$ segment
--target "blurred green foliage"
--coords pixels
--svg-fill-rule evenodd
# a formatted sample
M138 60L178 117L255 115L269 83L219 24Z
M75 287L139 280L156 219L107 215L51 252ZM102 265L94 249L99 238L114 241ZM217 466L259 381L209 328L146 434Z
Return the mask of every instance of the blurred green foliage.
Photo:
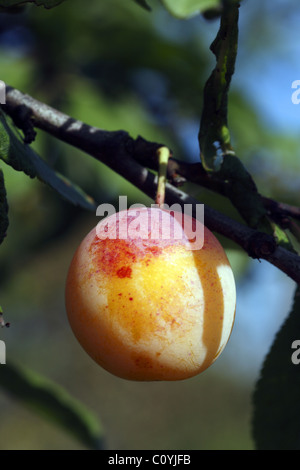
M200 377L178 384L138 384L121 381L101 370L82 352L69 329L64 310L64 281L73 252L83 237L97 222L95 215L71 205L37 179L31 179L3 164L9 212L9 225L6 238L0 249L0 301L11 328L0 331L1 338L6 342L8 359L31 367L61 384L72 394L93 409L104 425L109 448L230 449L253 448L249 427L250 405L249 384L228 377L226 360L223 374L213 368ZM88 1L72 0L50 10L29 5L17 14L0 14L0 57L1 79L10 85L89 124L108 130L124 129L134 137L140 135L150 140L163 142L173 149L175 158L198 162L199 154L197 139L202 103L203 86L214 65L214 58L208 48L218 29L218 20L206 21L200 16L187 21L176 20L164 9L159 1L151 0L151 14L132 1L116 0ZM229 101L229 126L236 152L249 170L263 193L278 200L300 204L300 193L295 193L296 174L299 169L299 149L296 137L273 131L249 101L247 90L233 80ZM140 191L100 163L76 149L60 142L39 131L32 146L47 163L79 186L98 202L116 203L119 195L128 195L129 202L152 203ZM84 446L23 408L1 392L1 448L18 449L78 448ZM244 1L241 56L256 55L270 29L269 17L262 18L260 12ZM236 212L226 199L187 183L184 190L235 218ZM247 268L248 258L229 242L224 240L237 280L241 279ZM258 43L253 34L253 22L259 22L262 40ZM265 47L273 48L271 40Z

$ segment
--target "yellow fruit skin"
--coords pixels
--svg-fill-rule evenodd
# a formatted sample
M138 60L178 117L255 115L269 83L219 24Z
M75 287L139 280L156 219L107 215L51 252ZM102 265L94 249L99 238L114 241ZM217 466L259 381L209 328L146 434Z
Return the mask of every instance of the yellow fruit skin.
M197 250L187 250L184 243L153 242L140 243L133 240L110 239L99 240L95 227L84 239L77 250L71 263L66 284L66 309L71 327L80 344L97 363L112 374L126 379L142 381L167 380L180 380L195 376L211 365L223 350L229 338L234 323L236 296L234 277L227 257L220 243L208 229L204 227L204 246Z

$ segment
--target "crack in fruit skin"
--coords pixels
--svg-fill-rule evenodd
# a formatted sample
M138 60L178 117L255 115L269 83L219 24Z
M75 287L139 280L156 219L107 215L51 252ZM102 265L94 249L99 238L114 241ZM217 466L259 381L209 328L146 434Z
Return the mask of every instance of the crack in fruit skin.
M207 368L221 353L230 335L235 315L235 288L233 275L227 258L223 249L212 233L205 229L205 241L202 250L190 251L186 249L186 241L179 240L139 239L99 239L95 228L88 234L79 247L71 263L66 286L66 307L70 323L77 338L86 351L104 368L117 376L133 380L179 380L194 376Z

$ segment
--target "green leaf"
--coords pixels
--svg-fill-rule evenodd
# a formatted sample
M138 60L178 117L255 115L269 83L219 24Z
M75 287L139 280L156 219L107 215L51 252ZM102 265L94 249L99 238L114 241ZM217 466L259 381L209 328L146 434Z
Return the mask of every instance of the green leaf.
M226 153L233 153L230 140L230 135L228 127L228 95L232 77L234 73L237 53L238 41L238 32L239 10L238 5L236 4L225 9L221 16L220 27L216 37L210 47L216 58L216 65L207 81L205 85L203 96L203 107L199 135L199 141L202 163L206 170L211 171L218 171Z
M0 0L0 8L11 8L19 5L23 5L27 3L33 3L38 6L43 6L48 9L56 6L66 0Z
M299 254L300 256L300 228L299 224L295 221L294 220L290 220L290 226L288 230L286 230L286 233L291 244L295 252Z
M32 371L16 365L7 364L0 366L0 385L4 390L47 419L63 427L68 432L76 437L85 445L93 449L101 449L103 446L103 430L97 418L80 402L72 397L61 387L55 383Z
M223 159L219 170L214 173L215 178L226 182L225 189L225 194L236 208L249 226L265 231L269 233L273 233L270 226L269 222L266 217L267 212L264 206L260 195L250 173L246 169L240 159L236 156L229 153L223 157Z
M300 366L299 362L300 356L300 286L297 287L295 294L293 307L291 312L276 336L273 344L264 362L259 380L256 385L253 400L254 407L253 414L253 435L257 450L300 450L300 403L299 399L300 387Z
M213 10L218 9L222 7L222 0L161 0L166 9L174 16L181 19L186 19L199 14L205 12L209 10Z
M151 7L149 6L145 0L133 0L134 2L138 4L142 7L148 11L151 11Z
M64 176L54 170L28 145L23 143L18 135L13 128L9 126L5 118L4 114L0 111L0 158L6 163L18 171L22 171L30 177L37 177L56 191L63 197L70 202L83 208L89 210L94 210L96 205L93 199L87 195L76 185L71 182Z
M95 210L96 206L95 201L80 188L63 175L57 172L47 165L45 161L40 158L34 151L31 157L34 163L38 178L60 194L63 198L67 200L73 204L87 210Z
M281 246L292 252L294 251L297 252L296 248L293 243L293 242L290 238L289 230L285 229L282 229L278 224L274 223L271 220L271 224L273 231L273 235L275 239L278 246Z
M16 135L8 125L5 118L3 113L0 110L0 158L6 163L11 166L18 171L22 171L29 176L33 178L37 175L34 165L30 156L30 152L31 150L29 146L25 145L18 139Z
M227 2L222 13L219 30L210 48L216 58L216 64L204 87L202 113L199 133L198 137L201 155L201 161L205 170L210 173L210 177L225 184L226 195L249 226L268 233L272 233L266 210L253 179L233 150L228 125L228 98L231 80L235 70L238 42L239 3L235 2Z
M0 168L0 244L1 244L6 236L7 231L9 223L8 216L8 205L6 197L6 192L4 182L4 178L2 170ZM1 312L1 306L0 308L0 314Z

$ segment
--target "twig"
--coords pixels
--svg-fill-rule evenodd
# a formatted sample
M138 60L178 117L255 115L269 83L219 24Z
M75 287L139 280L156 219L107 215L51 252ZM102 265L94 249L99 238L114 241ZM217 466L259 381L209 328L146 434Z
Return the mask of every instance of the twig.
M165 197L165 188L167 180L167 170L168 162L170 155L170 150L166 147L160 147L157 151L159 167L158 165L158 180L157 191L155 201L158 206L161 207L164 205Z

